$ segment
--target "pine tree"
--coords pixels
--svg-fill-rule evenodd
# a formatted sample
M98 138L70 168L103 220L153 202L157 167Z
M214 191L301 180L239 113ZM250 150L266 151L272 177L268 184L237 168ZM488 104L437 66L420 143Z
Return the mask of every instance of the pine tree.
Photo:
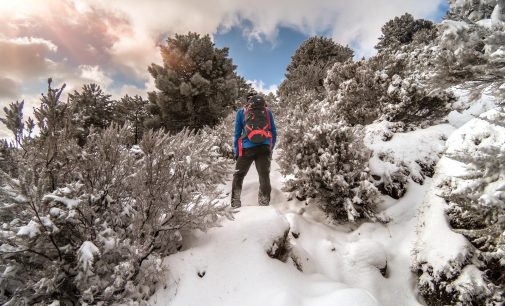
M435 38L436 30L433 22L422 19L415 19L410 13L406 13L403 15L395 18L387 22L382 28L382 34L376 47L380 51L387 48L397 48L402 45L408 44L414 41L416 35L423 35L433 38Z
M96 84L87 84L82 87L81 92L75 91L71 94L69 94L69 106L72 113L72 122L74 129L75 136L78 140L79 145L83 146L92 127L96 129L104 129L114 121L114 110L116 102L111 99L111 96L103 92L100 86Z
M316 36L310 38L302 43L295 52L287 69L286 78L279 87L279 95L286 100L288 96L300 90L314 90L320 94L324 92L324 80L328 69L338 62L342 63L352 58L354 52L348 47L335 43L332 39L320 36Z
M115 112L114 117L115 117L114 121L120 125L127 125L130 130L132 137L131 144L138 144L142 138L145 128L144 123L150 116L147 107L148 101L137 95L133 97L126 95L119 101L118 101L114 111Z
M228 56L228 48L219 49L215 47L209 35L201 36L196 33L189 33L185 35L176 35L167 39L166 45L161 46L161 55L163 59L163 65L152 64L148 69L155 81L157 91L149 93L149 110L155 116L146 122L148 128L164 128L171 131L179 131L185 127L193 129L198 129L206 125L213 126L227 113L231 111L245 82L235 74L236 67Z
M20 102L17 101L10 104L9 107L4 107L3 109L6 115L6 118L0 118L0 122L6 125L6 126L13 134L16 146L20 146L23 136L24 128L25 126L23 120L23 113L24 101Z

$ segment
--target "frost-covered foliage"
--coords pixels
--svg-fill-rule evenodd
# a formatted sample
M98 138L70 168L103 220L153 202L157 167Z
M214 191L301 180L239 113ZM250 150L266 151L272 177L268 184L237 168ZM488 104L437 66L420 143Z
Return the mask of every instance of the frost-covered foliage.
M216 49L209 35L201 36L196 33L189 33L185 35L176 35L167 39L166 45L161 45L161 55L163 59L163 65L152 64L148 69L155 81L157 91L149 93L149 109L154 117L145 122L149 128L158 128L163 127L171 131L179 131L183 128L199 129L206 125L213 126L230 110L239 96L241 89L246 87L244 79L237 76L235 72L236 67L228 56L228 48Z
M387 53L382 53L369 59L356 62L349 61L343 64L337 64L329 71L325 83L327 91L327 99L337 105L337 112L349 124L369 124L378 119L409 124L420 125L435 122L449 112L448 103L453 100L453 96L447 92L428 89L418 74L412 74L406 67L405 61Z
M109 304L113 302L140 304L151 295L161 274L161 257L176 252L183 242L181 232L194 229L204 230L218 224L221 217L232 217L229 209L223 205L215 189L216 185L222 183L228 172L227 163L220 155L212 139L203 134L186 131L171 135L160 132L147 132L138 146L128 147L130 134L127 128L109 127L102 131L92 129L83 148L79 147L68 126L71 126L65 103L58 101L61 91L50 88L40 108L35 111L41 135L22 142L23 149L16 152L17 177L12 177L2 171L0 191L0 284L0 301L3 305L34 304L45 305L55 301L65 304ZM63 118L54 115L58 113L63 114Z
M319 198L322 202L322 208L332 217L339 220L347 220L354 221L361 218L377 219L374 209L378 201L378 191L372 182L368 167L368 163L371 153L364 145L362 141L362 126L350 127L339 121L335 122L331 119L333 112L326 110L329 106L311 99L311 95L305 95L295 109L290 110L284 124L283 137L279 162L283 174L290 175L291 179L286 184L285 189L293 191L298 198Z
M456 20L463 20L465 19L473 21L478 21L482 19L486 19L491 18L496 6L500 1L498 0L449 0L450 5L451 4L449 13L448 14L448 18ZM501 1L502 7L503 10L503 1Z
M422 40L427 41L436 38L436 29L433 23L430 21L422 19L416 19L410 14L406 13L387 22L382 28L382 34L376 47L379 51L388 48L397 48L402 45L411 43L416 40Z
M290 63L287 68L286 78L279 87L279 95L285 100L290 100L289 96L295 94L301 90L305 91L309 91L313 90L317 92L319 96L324 93L324 81L328 69L338 62L344 62L353 57L353 50L346 46L335 43L332 39L320 36L316 36L308 39L301 44L295 52Z
M460 83L466 82L465 86L472 89L474 95L478 96L485 87L494 88L494 95L505 96L505 89L502 85L504 84L505 73L503 68L505 64L505 3L501 0L472 1L466 0L451 1L451 8L447 19L439 25L439 37L434 42L435 48L432 48L434 61L433 69L434 73L433 81L440 86L449 86Z
M16 102L10 104L9 107L4 107L3 109L5 113L5 118L0 118L0 122L1 122L13 133L15 144L18 147L21 143L25 134L25 124L23 121L23 113L24 101L20 102L16 101ZM26 125L28 136L32 133L34 126L33 119L29 118Z
M235 112L231 112L230 114L225 117L215 126L213 128L207 127L201 130L202 135L205 135L213 140L215 147L219 153L224 157L231 159L233 159L235 156L233 149L233 137L236 114Z
M426 202L433 207L427 209L433 211L435 207L443 208L436 217L426 212L420 224L422 231L418 239L414 261L414 268L420 274L419 283L420 293L432 304L438 303L464 305L500 305L504 303L505 251L505 143L503 121L505 117L505 109L499 108L481 115L478 119L472 120L458 130L449 138L446 157L437 169L438 175L434 192L442 198L434 197ZM442 231L451 231L454 238L442 247L433 234L440 236ZM429 230L438 227L438 233ZM449 222L444 219L444 209ZM496 120L501 122L502 126L495 124Z

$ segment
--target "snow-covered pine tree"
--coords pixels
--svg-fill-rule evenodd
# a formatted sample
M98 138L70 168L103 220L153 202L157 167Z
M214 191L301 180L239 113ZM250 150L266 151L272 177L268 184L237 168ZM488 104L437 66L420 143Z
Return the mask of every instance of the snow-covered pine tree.
M336 63L342 63L352 58L354 51L347 46L343 46L335 42L330 38L319 36L314 36L303 42L297 49L292 57L291 61L287 68L286 74L286 78L279 87L279 94L283 105L289 104L290 99L289 96L295 94L300 90L305 91L315 90L320 98L324 95L324 81L328 69Z
M23 113L24 101L18 101L11 103L8 107L4 107L3 109L5 113L5 118L0 118L0 122L2 122L13 134L16 146L20 145L22 141L25 126L23 120Z
M236 67L228 56L228 48L216 49L209 35L202 36L191 32L185 35L177 35L168 38L165 45L161 46L161 55L163 59L163 65L152 64L148 69L155 81L157 91L149 92L149 110L155 116L146 122L148 128L164 128L171 131L179 131L185 127L193 129L199 129L206 125L213 126L226 114L231 111L243 88L248 87L243 78L237 76L235 71Z
M87 84L82 87L81 92L75 91L69 95L69 107L72 114L72 123L75 135L78 140L79 145L84 145L86 138L90 132L90 128L100 129L104 129L114 121L115 115L115 108L116 101L112 100L111 95L105 93L99 85L93 83L91 84Z
M421 19L415 19L410 13L406 13L400 17L396 17L386 23L381 29L382 33L381 37L379 37L379 42L376 47L379 51L387 49L398 49L401 45L409 44L415 40L421 38L427 41L436 38L436 29L432 21Z

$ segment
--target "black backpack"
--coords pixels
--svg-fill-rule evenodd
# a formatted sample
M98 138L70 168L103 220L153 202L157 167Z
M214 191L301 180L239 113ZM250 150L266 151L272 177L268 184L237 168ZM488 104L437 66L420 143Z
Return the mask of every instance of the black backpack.
M260 96L254 96L250 98L248 103L244 108L244 133L241 137L246 137L253 143L260 144L264 142L268 139L272 137L270 130L271 129L269 112L264 99Z

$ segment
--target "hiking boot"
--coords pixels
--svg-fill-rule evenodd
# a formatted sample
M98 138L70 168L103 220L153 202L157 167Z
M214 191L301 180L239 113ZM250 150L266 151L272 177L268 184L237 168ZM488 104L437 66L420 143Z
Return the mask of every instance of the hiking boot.
M268 206L270 201L270 197L268 196L263 195L259 194L258 197L258 202L259 206Z
M241 203L238 201L231 201L231 207L234 208L239 208L241 207Z

